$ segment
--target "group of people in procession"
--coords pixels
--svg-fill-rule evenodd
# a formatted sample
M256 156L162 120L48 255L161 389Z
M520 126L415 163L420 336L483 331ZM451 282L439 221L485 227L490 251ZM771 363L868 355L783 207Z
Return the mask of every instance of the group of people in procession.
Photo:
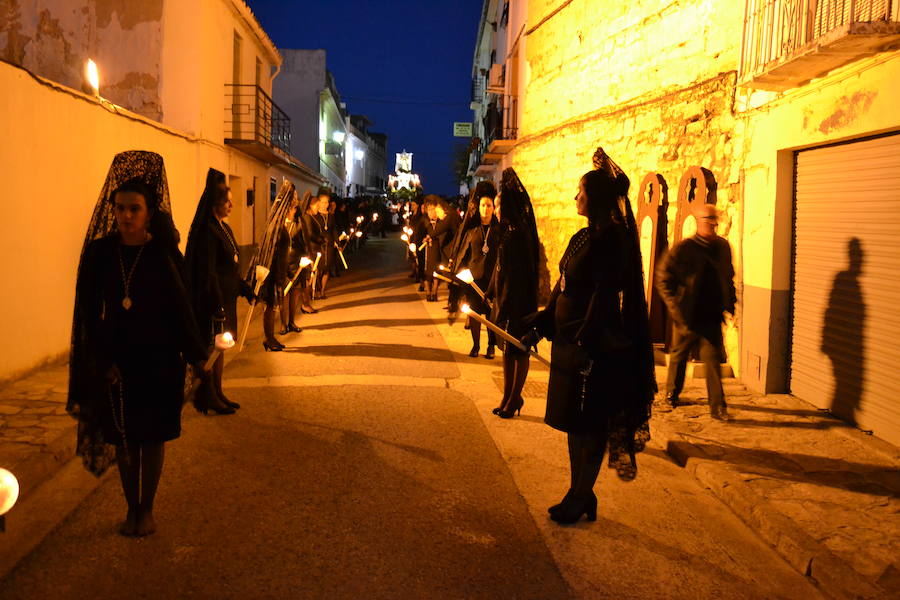
M284 346L276 337L275 312L281 312L281 336L298 331L297 312L313 312L312 299L326 297L329 279L344 262L343 249L380 218L373 215L350 216L348 207L338 208L327 189L301 195L285 181L271 210L262 240L244 277L236 237L226 221L233 204L224 174L210 168L182 257L161 156L137 150L116 155L90 222L79 265L70 364L69 411L79 419L78 451L91 471L100 475L113 461L117 462L128 510L120 530L125 536L154 533L153 503L163 464L164 443L179 436L187 363L200 382L193 401L202 412L230 414L240 407L222 392L223 357L209 358L216 334L239 331L237 297L263 302L264 351L280 351ZM484 358L494 359L496 346L502 350L503 394L493 414L508 420L521 411L531 352L544 337L552 342L545 423L567 434L571 478L568 492L549 511L551 520L564 524L597 517L594 487L605 455L623 481L637 477L636 455L649 439L648 421L657 387L638 230L628 196L630 179L600 147L590 170L578 180L574 208L588 223L571 237L558 266L558 278L543 309L538 307L541 246L530 196L513 169L504 170L498 191L492 182L478 183L462 216L443 198L432 195L408 203L405 231L412 271L428 301L436 302L441 281L448 280L448 312L452 323L462 301L504 335L499 339L489 327ZM673 248L658 271L658 287L675 321L676 340L666 397L676 407L684 378L683 363L695 347L716 370L722 357L721 312L734 312L733 270L727 242L715 236L715 207L702 207L698 213L698 236ZM712 416L728 418L719 378L707 378ZM469 316L473 358L481 352L481 321Z
M448 304L449 320L453 323L462 291L471 311L486 316L520 344L503 342L503 396L493 413L509 420L524 406L522 392L529 369L529 353L543 337L552 341L545 423L567 434L571 480L564 498L549 509L551 519L563 524L596 519L597 500L593 491L605 454L620 478L628 482L637 476L636 456L648 441L651 406L657 389L639 234L628 195L630 181L621 168L599 147L593 157L594 168L579 179L575 201L575 211L589 222L570 239L558 267L559 276L544 308L538 311L540 244L529 195L513 169L503 171L499 193L491 181L478 182L461 221L439 196L426 196L421 203L411 202L406 229L412 273L429 301L436 301L441 280L449 282ZM719 370L725 356L722 332L723 313L735 313L734 271L728 242L716 234L717 210L713 204L696 206L697 234L675 245L665 256L655 275L657 288L668 308L674 329L666 397L672 408L677 407L684 382L686 361L697 351L704 362L711 416L724 421L728 416ZM477 358L480 348L480 320L470 316L467 323L473 343L469 356ZM490 329L485 357L492 360L497 339Z

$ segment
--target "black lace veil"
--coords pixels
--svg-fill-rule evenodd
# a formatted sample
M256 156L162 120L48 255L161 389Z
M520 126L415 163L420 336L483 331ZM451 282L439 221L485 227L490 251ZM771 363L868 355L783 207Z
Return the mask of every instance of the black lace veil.
M529 195L514 169L510 167L503 171L499 193L500 197L500 224L520 230L524 233L528 243L528 256L524 257L531 263L527 268L532 269L536 275L539 264L539 240L533 208Z
M210 220L214 218L214 209L217 203L226 191L226 178L224 173L210 167L207 174L205 186L198 203L188 236L185 254L194 308L198 317L209 310L211 259L210 246L214 243L209 226Z
M164 246L178 275L183 275L183 266L177 246L178 233L174 225L163 158L156 153L144 151L129 151L115 155L89 223L79 260L78 277L80 282L86 251L91 242L115 233L117 229L113 193L125 183L137 179L147 187L153 197L146 199L148 206L153 212L149 227L150 234ZM101 475L115 459L114 446L105 443L100 430L98 409L101 402L108 402L106 391L96 383L104 377L88 336L88 327L76 286L69 366L69 385L67 411L78 420L78 433L76 453L81 456L86 468L97 476ZM182 290L185 300L187 290Z

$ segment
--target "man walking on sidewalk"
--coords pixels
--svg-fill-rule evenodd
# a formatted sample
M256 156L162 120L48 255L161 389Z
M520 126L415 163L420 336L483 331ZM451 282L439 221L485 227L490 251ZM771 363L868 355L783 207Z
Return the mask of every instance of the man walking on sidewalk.
M686 365L695 347L704 365L711 417L726 421L728 417L721 379L720 364L726 360L722 331L725 311L734 315L736 300L731 249L728 241L717 235L718 213L713 204L703 204L695 210L697 234L678 243L667 254L656 272L656 285L674 321L674 333L666 389L667 399L673 408L677 406L684 382Z

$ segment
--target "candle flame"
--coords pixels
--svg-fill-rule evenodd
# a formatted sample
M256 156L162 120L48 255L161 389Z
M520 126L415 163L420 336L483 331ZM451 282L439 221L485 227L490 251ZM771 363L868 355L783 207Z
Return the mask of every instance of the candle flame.
M439 264L438 269L439 267L439 270L443 271L447 270L445 266L443 264Z
M417 247L415 243L410 243L408 247L411 252L415 253L417 249Z
M300 260L299 264L301 268L304 268L309 265L312 264L312 260L306 256L302 256Z
M17 500L19 495L19 484L15 476L8 470L0 468L0 515L4 515L13 507Z
M92 59L88 59L85 66L85 74L89 84L95 95L99 95L99 73L97 65Z
M408 235L405 233L401 235L401 240L406 241L410 240L409 239Z
M362 232L361 231L357 231L355 234L356 237L358 238L362 236Z
M223 340L226 342L231 343L235 341L231 332L225 331L222 335Z
M322 254L321 252L317 252L317 258L320 258Z
M466 314L469 314L471 310L470 306L467 304L463 304L461 307L461 311Z
M472 283L474 280L474 278L470 270L471 269L466 269L457 273L457 278L466 283Z

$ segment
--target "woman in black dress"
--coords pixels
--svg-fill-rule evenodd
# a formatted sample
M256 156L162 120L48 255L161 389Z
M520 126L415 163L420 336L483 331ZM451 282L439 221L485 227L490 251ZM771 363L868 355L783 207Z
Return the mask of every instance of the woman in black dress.
M311 193L306 191L294 213L294 217L286 224L290 237L290 244L287 262L287 280L294 282L284 300L281 311L282 324L281 335L285 335L292 332L300 333L301 329L295 322L298 310L302 303L308 305L307 294L309 290L307 285L309 276L308 269L300 265L301 258L308 257L302 216L306 211L312 199Z
M102 475L115 456L128 509L119 533L144 536L154 533L153 504L163 466L164 443L179 437L184 396L185 360L195 364L196 373L201 373L207 354L196 325L184 279L184 262L177 246L178 235L173 223L162 157L151 152L133 151L116 155L93 214L79 264L76 291L67 410L79 420L77 451L90 471Z
M537 311L539 243L530 197L513 169L508 168L503 171L497 205L500 229L497 258L487 296L493 299L492 321L518 339L528 331L525 318ZM525 405L521 394L529 368L529 354L509 344L504 344L503 352L504 392L501 403L493 412L503 418L511 418Z
M255 288L256 281L256 266L265 266L269 272L260 289L259 297L266 304L263 319L264 340L263 345L265 351L281 351L285 347L275 336L275 308L283 303L283 290L287 283L287 265L291 241L288 224L293 221L296 209L299 203L295 189L292 183L285 181L270 212L263 238L251 264L247 277L249 286Z
M252 301L252 292L239 274L239 249L233 232L226 220L232 209L232 198L230 189L226 186L224 174L210 167L208 172L204 191L200 199L189 234L185 256L189 271L194 312L202 335L208 347L212 345L216 334L227 331L236 336L238 332L236 299L240 294ZM230 414L241 405L229 400L222 391L222 380L224 365L224 355L220 355L213 367L211 379L198 389L195 403L202 412L210 410L220 414Z
M487 291L496 262L500 233L500 225L494 214L494 199L496 195L496 189L492 182L482 181L477 184L472 203L477 202L477 212L467 215L467 219L461 228L462 234L457 256L453 263L457 272L464 269L470 269L475 284L482 291ZM466 301L475 312L483 315L488 314L490 310L485 300L475 291L474 287L470 286L466 290ZM481 325L479 321L469 318L468 323L473 342L469 357L477 357L480 349L480 335ZM484 357L493 360L496 342L495 333L488 329L488 345Z
M317 283L315 298L327 299L326 290L336 253L333 220L333 216L329 211L331 200L331 192L326 188L320 188L318 192L318 208L313 218L316 223L321 240L320 250L322 254L317 270L319 279Z
M425 197L423 201L425 208L425 216L420 222L419 233L418 237L423 248L424 256L424 266L423 271L426 296L426 301L430 302L437 301L439 281L435 279L433 274L437 270L442 258L441 237L435 235L435 230L438 224L437 205L437 196L430 195Z
M532 321L536 328L521 340L530 347L542 337L552 339L551 368L545 423L567 433L571 471L571 485L562 502L550 509L551 518L560 523L574 523L584 514L590 521L596 518L597 500L593 490L608 444L610 464L625 481L636 477L635 455L649 438L647 424L656 387L638 236L627 193L630 184L626 174L599 148L594 158L595 169L583 175L575 201L579 214L588 218L588 226L572 236L559 267L560 276L546 308Z

